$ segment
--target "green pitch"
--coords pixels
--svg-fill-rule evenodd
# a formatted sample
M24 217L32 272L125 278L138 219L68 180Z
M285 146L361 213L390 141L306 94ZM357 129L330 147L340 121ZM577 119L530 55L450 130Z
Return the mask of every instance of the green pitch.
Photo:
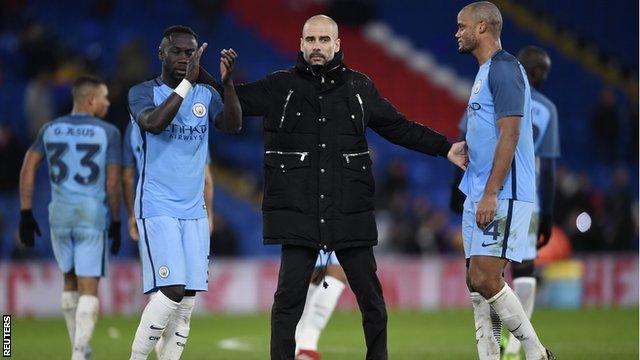
M534 323L544 343L552 349L561 360L580 359L638 359L638 309L630 310L596 310L562 311L541 310L534 313ZM476 359L473 321L471 311L407 312L392 311L389 315L389 329L388 338L390 359ZM195 317L192 321L192 328L183 359L255 359L263 360L268 359L269 318L267 314L252 315L216 315ZM13 359L40 359L53 360L70 358L69 342L63 318L47 319L14 319L12 338ZM358 313L335 313L321 339L319 346L325 360L364 359L364 343ZM106 317L99 320L92 343L95 360L128 359L130 346L138 321L138 317Z

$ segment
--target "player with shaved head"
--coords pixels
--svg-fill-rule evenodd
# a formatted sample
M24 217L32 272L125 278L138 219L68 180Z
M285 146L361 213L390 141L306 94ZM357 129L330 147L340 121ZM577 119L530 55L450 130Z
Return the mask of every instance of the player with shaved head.
M167 28L162 37L158 51L158 57L162 65L161 75L151 80L136 85L130 89L128 99L135 143L140 144L139 165L140 174L136 189L134 211L140 238L139 249L142 265L144 293L153 293L143 312L131 348L131 360L145 359L160 340L159 359L179 359L186 344L190 330L190 318L195 305L196 292L207 291L209 263L209 225L206 205L203 196L210 124L214 124L226 132L238 132L242 114L234 89L232 75L237 54L231 49L221 51L220 68L222 87L225 93L224 104L217 90L198 82L200 58L207 47L207 43L198 46L197 35L190 28L178 25Z
M467 284L473 306L478 354L481 360L500 360L500 349L492 331L490 309L493 309L505 326L523 346L527 359L555 359L554 355L542 345L518 298L501 276L508 261L520 263L525 256L530 222L536 196L533 132L531 113L531 91L525 70L515 57L502 49L500 38L502 26L502 18L497 6L484 0L465 6L457 15L458 30L455 35L460 53L471 53L481 65L473 85L467 109L466 139L469 153L469 165L458 187L466 196L463 213L463 232L465 255L467 262Z
M244 115L264 116L265 162L265 187L263 203L263 243L281 245L281 264L271 317L271 359L321 359L316 349L318 338L347 280L357 299L361 311L368 359L387 359L387 313L381 286L377 274L373 246L377 244L377 232L374 214L374 180L371 167L372 163L365 134L368 127L391 142L429 155L445 157L460 167L465 167L467 159L463 142L452 144L441 134L407 119L379 94L373 82L365 75L351 69L345 64L337 23L325 15L317 15L308 19L302 27L299 56L293 68L275 72L258 81L236 86ZM307 299L307 314L300 319ZM344 271L337 267L337 259ZM327 260L335 254L336 260ZM319 253L325 258L317 260ZM296 324L300 322L296 337Z

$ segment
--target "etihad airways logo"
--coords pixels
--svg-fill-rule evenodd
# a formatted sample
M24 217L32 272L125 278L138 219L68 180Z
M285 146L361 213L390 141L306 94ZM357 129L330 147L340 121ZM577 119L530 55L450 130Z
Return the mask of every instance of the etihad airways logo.
M171 139L184 140L203 140L207 134L207 125L204 124L200 125L193 126L177 124L172 123L167 126L163 132L168 133Z

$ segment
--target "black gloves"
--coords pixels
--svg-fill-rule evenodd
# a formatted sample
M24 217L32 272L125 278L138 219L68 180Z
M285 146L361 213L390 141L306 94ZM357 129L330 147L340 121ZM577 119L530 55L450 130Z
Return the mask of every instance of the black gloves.
M551 236L553 223L553 219L551 214L540 214L538 232L538 237L537 248L539 249L545 246L549 241Z
M21 243L27 247L34 247L34 233L41 237L41 232L37 223L33 216L32 209L25 209L20 212L19 230L19 234Z
M108 236L112 241L110 249L110 253L115 256L119 251L121 244L121 225L120 221L112 221L109 227Z

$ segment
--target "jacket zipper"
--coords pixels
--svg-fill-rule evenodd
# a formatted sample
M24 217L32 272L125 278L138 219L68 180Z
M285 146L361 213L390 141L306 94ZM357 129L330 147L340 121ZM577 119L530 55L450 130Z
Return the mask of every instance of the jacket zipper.
M364 151L366 152L352 153L343 154L343 158L344 156L346 161L348 163L350 163L350 157L354 157L366 155L370 153L370 151Z
M363 132L365 131L364 124L364 111L363 102L359 93L355 95L360 105L362 115L361 120L363 131Z
M286 155L296 155L300 156L300 161L304 161L304 160L309 154L309 152L288 152L282 151L268 150L264 152L267 155L271 154Z
M290 99L294 91L291 89L290 89L287 95L283 109L279 127L282 129L285 118L286 110Z

